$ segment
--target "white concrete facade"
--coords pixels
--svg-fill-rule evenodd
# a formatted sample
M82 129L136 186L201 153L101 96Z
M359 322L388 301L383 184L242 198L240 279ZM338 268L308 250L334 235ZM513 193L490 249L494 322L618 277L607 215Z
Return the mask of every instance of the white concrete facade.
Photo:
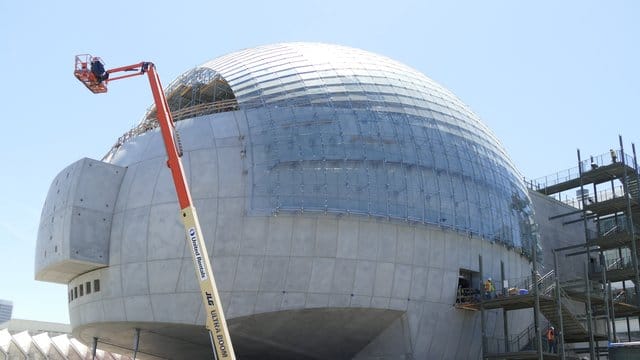
M407 347L393 344L394 356L425 358L429 354L444 358L477 358L480 351L479 316L453 307L460 268L478 272L478 256L482 255L485 275L500 278L500 261L504 262L509 279L529 275L530 264L527 258L501 245L445 228L352 215L310 214L267 216L247 216L246 164L239 156L243 145L238 134L218 131L218 127L234 123L241 129L243 113L235 112L182 121L177 124L186 145L183 159L191 184L224 307L233 330L234 319L267 312L304 309L357 308L387 309L400 311L407 328ZM115 207L109 245L109 266L77 276L69 284L69 289L100 279L100 290L70 301L70 314L75 336L89 343L94 335L115 341L126 327L129 333L124 346L131 345L133 327L154 328L153 324L181 324L201 328L204 321L193 265L184 237L169 173L165 166L159 134L152 131L126 144L121 153L127 156L113 162L127 168ZM501 336L502 321L489 315L489 335ZM366 358L388 350L374 342L357 357ZM196 342L206 349L207 337L200 331L202 337ZM199 143L190 139L209 139Z

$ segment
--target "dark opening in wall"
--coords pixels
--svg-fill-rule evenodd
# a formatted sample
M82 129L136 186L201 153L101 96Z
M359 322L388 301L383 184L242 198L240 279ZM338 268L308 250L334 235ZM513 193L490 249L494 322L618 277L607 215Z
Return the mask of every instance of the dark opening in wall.
M457 289L456 304L473 303L479 301L481 297L481 290L480 288L482 285L478 272L466 269L460 268L459 271L459 275L457 281Z
M168 104L175 122L187 118L221 112L232 111L237 110L238 106L235 95L226 80L219 74L215 71L208 68L195 68L179 78L170 85L165 92ZM155 127L157 112L154 105L148 111L142 123L148 123L150 126Z

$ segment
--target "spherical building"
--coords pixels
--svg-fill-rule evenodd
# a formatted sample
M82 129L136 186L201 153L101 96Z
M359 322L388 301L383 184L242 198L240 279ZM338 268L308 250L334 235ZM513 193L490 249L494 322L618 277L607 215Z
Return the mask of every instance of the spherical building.
M478 359L480 352L480 315L453 307L460 276L479 286L479 257L483 257L483 275L499 278L502 263L510 279L529 275L533 225L531 203L518 173L492 132L456 96L419 72L390 59L354 48L312 43L288 43L251 48L217 58L185 73L165 90L181 138L184 162L237 355L243 359L420 359L433 358ZM139 358L209 358L211 352L198 288L161 139L152 107L138 127L121 137L103 161L83 159L63 170L54 181L43 209L36 253L36 278L68 284L70 314L75 336L89 343L96 337L102 348L131 349L136 327L139 331ZM491 315L486 326L488 337L502 332L502 321ZM532 315L514 313L522 318L514 334L528 325Z

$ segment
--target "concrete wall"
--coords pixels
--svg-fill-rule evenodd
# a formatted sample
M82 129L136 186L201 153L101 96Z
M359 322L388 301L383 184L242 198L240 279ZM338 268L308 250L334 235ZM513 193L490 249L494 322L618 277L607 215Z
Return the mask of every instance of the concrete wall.
M66 283L76 276L90 270L108 265L109 245L112 218L116 200L126 169L118 166L84 158L62 170L53 181L44 204L41 216L36 247L35 276L37 280Z
M540 240L543 248L543 258L544 268L539 271L542 274L554 269L553 256L552 250L555 249L585 243L585 230L583 221L575 221L581 219L581 213L573 214L553 219L549 219L556 216L575 212L577 209L558 201L553 198L530 190L529 195L533 203L535 211L535 220L539 227ZM559 272L562 280L567 280L579 277L584 277L584 266L586 255L566 257L565 255L571 253L584 250L584 248L580 248L569 251L565 251L559 254L558 260ZM572 222L569 224L564 224L568 222Z

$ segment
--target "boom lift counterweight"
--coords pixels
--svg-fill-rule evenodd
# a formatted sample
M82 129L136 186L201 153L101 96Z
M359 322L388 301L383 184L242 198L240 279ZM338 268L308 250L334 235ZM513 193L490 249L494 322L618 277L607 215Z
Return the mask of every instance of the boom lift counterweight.
M192 257L194 262L196 274L200 287L203 304L206 314L206 327L209 332L211 342L217 359L236 359L220 300L195 207L194 207L181 160L181 152L176 143L176 134L175 125L154 64L150 62L142 62L135 64L106 70L105 77L93 71L91 66L98 60L103 69L103 64L100 58L85 54L76 56L74 76L80 81L93 93L107 93L107 84L112 81L140 75L147 73L157 112L157 118L168 157L167 164L170 169L175 187L180 208L180 214L185 230L187 242L192 250ZM133 72L125 75L111 76L123 72Z

